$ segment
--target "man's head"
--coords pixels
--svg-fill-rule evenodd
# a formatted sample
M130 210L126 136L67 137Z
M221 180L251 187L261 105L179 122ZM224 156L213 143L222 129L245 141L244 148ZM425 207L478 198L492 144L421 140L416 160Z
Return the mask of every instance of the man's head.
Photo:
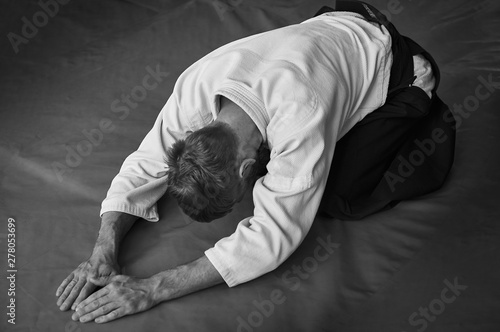
M222 122L215 122L191 134L184 140L179 140L169 149L167 162L168 166L167 178L168 192L176 198L183 211L193 219L202 222L208 222L222 217L231 211L235 203L241 200L246 190L252 187L258 177L262 175L269 158L269 152L262 149L242 152L242 145L237 135L230 126Z

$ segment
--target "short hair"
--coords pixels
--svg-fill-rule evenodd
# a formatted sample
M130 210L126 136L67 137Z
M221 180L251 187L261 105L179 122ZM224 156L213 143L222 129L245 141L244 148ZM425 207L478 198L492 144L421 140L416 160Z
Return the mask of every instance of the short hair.
M222 217L231 212L234 205L242 193L244 181L240 180L238 173L238 138L230 126L224 123L217 122L191 133L185 140L178 140L167 152L167 192L176 199L183 212L193 219L200 222L208 222Z

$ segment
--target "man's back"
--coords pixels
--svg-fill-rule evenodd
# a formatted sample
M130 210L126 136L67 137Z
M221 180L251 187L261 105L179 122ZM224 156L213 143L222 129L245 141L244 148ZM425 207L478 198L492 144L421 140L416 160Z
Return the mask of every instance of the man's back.
M228 44L212 52L192 65L179 77L174 91L180 112L187 112L187 116L201 116L199 125L194 119L193 127L206 125L210 120L209 111L215 118L218 111L217 95L222 95L234 101L251 116L272 149L275 137L267 137L268 132L281 137L283 129L290 133L304 125L304 120L313 112L338 112L341 130L341 136L363 117L384 103L387 92L388 81L392 60L390 36L386 30L370 23L352 13L339 13L320 16L302 23L251 36ZM199 113L190 115L193 110Z

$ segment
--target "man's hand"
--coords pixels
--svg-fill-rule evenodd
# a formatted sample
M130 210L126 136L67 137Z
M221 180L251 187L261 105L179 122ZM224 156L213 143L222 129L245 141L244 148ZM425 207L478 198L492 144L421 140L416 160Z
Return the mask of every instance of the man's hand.
M128 315L144 311L162 302L177 298L196 291L222 283L223 279L207 258L204 256L188 264L179 266L173 269L160 272L148 278L142 279L123 275L119 275L97 279L90 278L90 282L96 286L105 286L81 302L76 308L76 312L72 315L72 319L82 322L94 321L98 323L104 323Z
M73 314L72 319L86 322L94 320L97 323L103 323L128 315L144 311L159 303L157 296L155 296L159 283L155 278L149 278L143 279L122 275L107 277L102 277L98 279L91 279L92 283L101 286L105 286L80 303L76 308L76 312Z
M55 293L58 298L57 304L63 311L70 308L74 310L78 304L89 296L95 290L96 285L91 282L91 278L110 277L120 273L118 262L118 251L119 243L137 219L139 217L120 212L105 212L102 217L101 226L94 250L90 258L78 266L61 284Z
M70 308L74 310L80 302L87 298L95 289L96 285L90 281L93 278L108 277L113 276L119 273L119 267L115 260L94 255L86 261L82 263L64 280L56 291L56 295L58 297L57 305L64 311Z

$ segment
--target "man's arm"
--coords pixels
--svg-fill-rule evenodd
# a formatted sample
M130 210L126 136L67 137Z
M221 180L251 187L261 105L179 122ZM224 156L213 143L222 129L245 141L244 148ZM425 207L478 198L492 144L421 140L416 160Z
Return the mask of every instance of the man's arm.
M117 262L118 247L121 239L130 228L137 216L149 221L158 221L159 217L156 208L156 203L164 194L166 190L166 175L167 166L165 162L167 150L177 139L185 137L186 132L194 130L189 125L190 119L198 117L196 109L192 107L182 113L177 104L177 98L172 95L162 109L153 126L144 139L137 150L128 156L124 162L119 172L113 180L106 197L102 204L100 213L103 219L101 230L92 256L65 279L55 294L59 297L57 304L64 310L76 308L76 305L92 293L96 286L88 280L93 277L118 275L119 269ZM124 211L119 213L113 211Z
M95 290L96 285L90 282L90 278L97 278L103 276L112 276L118 274L120 269L117 260L120 242L138 218L135 216L119 212L106 212L102 217L100 231L91 257L86 261L80 264L61 284L55 293L58 298L57 305L60 306L60 310L75 309L77 305L91 294Z
M92 282L104 287L80 303L71 319L83 322L94 321L98 323L104 323L128 315L144 311L162 302L183 296L193 292L213 286L223 282L223 279L207 258L204 256L188 264L179 266L170 270L163 271L148 278L142 279L122 275L103 277Z

